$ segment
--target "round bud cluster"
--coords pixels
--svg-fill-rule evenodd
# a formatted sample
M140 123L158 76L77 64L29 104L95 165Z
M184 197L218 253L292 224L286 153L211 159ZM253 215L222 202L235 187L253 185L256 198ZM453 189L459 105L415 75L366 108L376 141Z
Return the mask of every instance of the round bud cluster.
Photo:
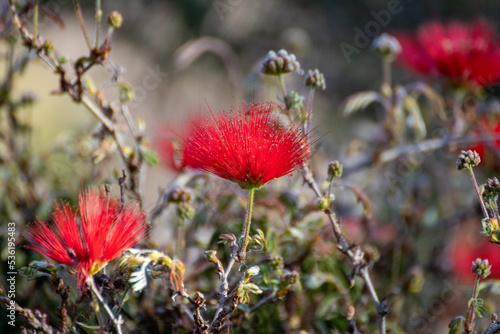
M481 161L479 154L475 151L470 150L466 151L462 150L456 162L458 170L465 169L469 169L473 167L478 166Z
M305 84L306 86L310 86L314 88L319 88L323 90L327 89L326 88L326 84L325 82L324 75L317 69L313 70L315 71L309 70L305 78Z
M300 69L300 65L296 58L294 54L288 54L287 50L282 49L276 53L270 50L266 57L262 63L260 71L264 74L271 75L275 75L293 72Z
M168 202L173 203L188 202L192 200L193 196L191 190L182 188L183 187L178 187L173 189L167 194L167 198Z
M485 184L483 186L484 188L483 197L488 198L493 198L499 195L500 195L500 181L495 177L493 178L489 178Z
M328 176L327 181L330 182L332 181L334 177L340 177L342 174L343 166L337 161L332 161L328 166Z
M401 45L397 39L393 36L386 33L384 33L379 36L372 41L371 49L391 61L397 58L397 56L401 53L402 49Z
M472 273L475 274L479 275L484 279L490 275L491 273L491 265L489 265L489 261L487 259L483 260L479 258L476 259L476 260L472 262Z

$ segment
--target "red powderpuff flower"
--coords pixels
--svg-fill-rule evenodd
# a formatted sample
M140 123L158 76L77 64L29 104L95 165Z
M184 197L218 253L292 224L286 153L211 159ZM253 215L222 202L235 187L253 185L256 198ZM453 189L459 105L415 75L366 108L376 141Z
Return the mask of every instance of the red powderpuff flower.
M138 207L121 207L118 201L110 199L109 195L100 194L96 189L79 195L80 218L67 204L56 205L52 218L56 225L50 226L40 220L28 226L27 237L31 245L26 247L36 251L56 261L75 268L78 285L83 288L86 278L97 273L109 262L121 255L124 250L134 246L146 237L149 225L145 222L146 216Z
M500 44L495 34L494 26L482 19L469 24L454 21L447 24L436 22L428 23L420 27L416 35L410 34L395 34L402 47L400 58L403 64L424 75L431 77L445 78L460 85L485 87L500 79Z
M299 169L308 161L310 154L310 147L307 137L303 135L298 127L286 127L279 124L278 115L272 112L272 104L252 104L249 108L244 104L232 113L212 114L212 117L194 122L191 134L184 139L182 151L183 165L208 172L237 183L243 188L259 188L270 181L291 173Z

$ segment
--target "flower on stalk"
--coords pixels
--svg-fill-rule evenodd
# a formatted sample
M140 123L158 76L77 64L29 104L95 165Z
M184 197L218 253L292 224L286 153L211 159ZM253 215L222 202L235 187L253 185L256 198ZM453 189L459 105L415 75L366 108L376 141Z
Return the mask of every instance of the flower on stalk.
M122 254L124 250L133 247L147 236L148 226L145 213L137 207L120 206L119 201L112 199L107 195L100 193L95 189L79 195L80 217L77 217L77 212L72 210L68 204L63 203L54 207L55 211L52 216L55 225L51 226L39 220L28 226L27 237L31 245L26 246L52 259L75 269L78 285L83 289L87 277L94 275L102 269L108 263Z
M444 78L460 86L471 87L484 87L500 80L500 43L495 33L495 29L493 25L481 19L469 24L455 21L449 23L433 22L421 26L416 35L405 33L396 35L402 47L402 52L399 58L404 64L417 72L430 77Z
M291 173L299 169L308 161L310 154L310 147L307 137L303 135L298 127L287 127L279 124L278 115L272 112L272 104L251 104L249 108L244 104L231 113L225 113L213 114L209 119L203 119L193 123L193 129L191 133L184 141L182 151L183 165L208 172L237 183L244 189L259 188L270 181Z

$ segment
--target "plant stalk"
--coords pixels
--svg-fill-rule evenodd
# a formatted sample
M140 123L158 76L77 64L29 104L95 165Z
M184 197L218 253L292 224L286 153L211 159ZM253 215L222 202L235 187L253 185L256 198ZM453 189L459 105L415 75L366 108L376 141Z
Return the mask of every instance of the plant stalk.
M252 214L255 188L249 188L249 194L247 208L243 230L242 234L240 238L240 247L239 251L238 256L239 261L243 264L245 263L246 251L249 241L249 236Z

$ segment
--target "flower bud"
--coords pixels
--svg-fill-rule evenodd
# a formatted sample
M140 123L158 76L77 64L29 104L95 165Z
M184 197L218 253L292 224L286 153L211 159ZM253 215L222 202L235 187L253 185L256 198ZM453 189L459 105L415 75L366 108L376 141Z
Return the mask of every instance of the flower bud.
M479 154L475 151L470 150L466 151L462 150L456 162L458 170L465 169L469 169L473 167L478 166L481 161Z
M490 275L491 273L491 265L489 265L489 261L487 259L483 260L479 258L476 259L476 260L472 262L472 273L476 274L480 276L484 279Z
M330 182L332 181L334 177L340 177L342 174L343 166L337 161L333 161L332 163L331 161L328 167L328 176L327 181Z
M187 189L185 189L182 187L178 187L173 189L168 193L167 198L168 202L172 203L176 203L187 202L191 201L193 197L191 190Z
M401 53L402 49L401 45L397 39L393 36L386 33L382 33L382 34L374 39L371 45L371 49L385 58L390 61L392 61L397 58L397 56Z
M493 199L497 196L500 195L500 181L495 177L493 178L489 178L485 184L483 186L484 188L483 197L487 199Z
M320 210L324 211L328 209L329 205L328 199L324 197L321 197L317 202L317 208Z
M305 78L305 85L314 88L318 88L323 90L326 89L326 85L325 81L324 76L318 69L313 70L315 71L309 70Z
M123 22L123 18L121 14L119 12L115 11L113 11L108 17L108 23L110 27L116 28L120 28Z
M296 55L290 54L285 50L282 49L276 53L270 50L266 57L262 63L260 71L264 74L271 75L276 75L284 73L288 73L293 72L300 69L300 65L295 56Z

